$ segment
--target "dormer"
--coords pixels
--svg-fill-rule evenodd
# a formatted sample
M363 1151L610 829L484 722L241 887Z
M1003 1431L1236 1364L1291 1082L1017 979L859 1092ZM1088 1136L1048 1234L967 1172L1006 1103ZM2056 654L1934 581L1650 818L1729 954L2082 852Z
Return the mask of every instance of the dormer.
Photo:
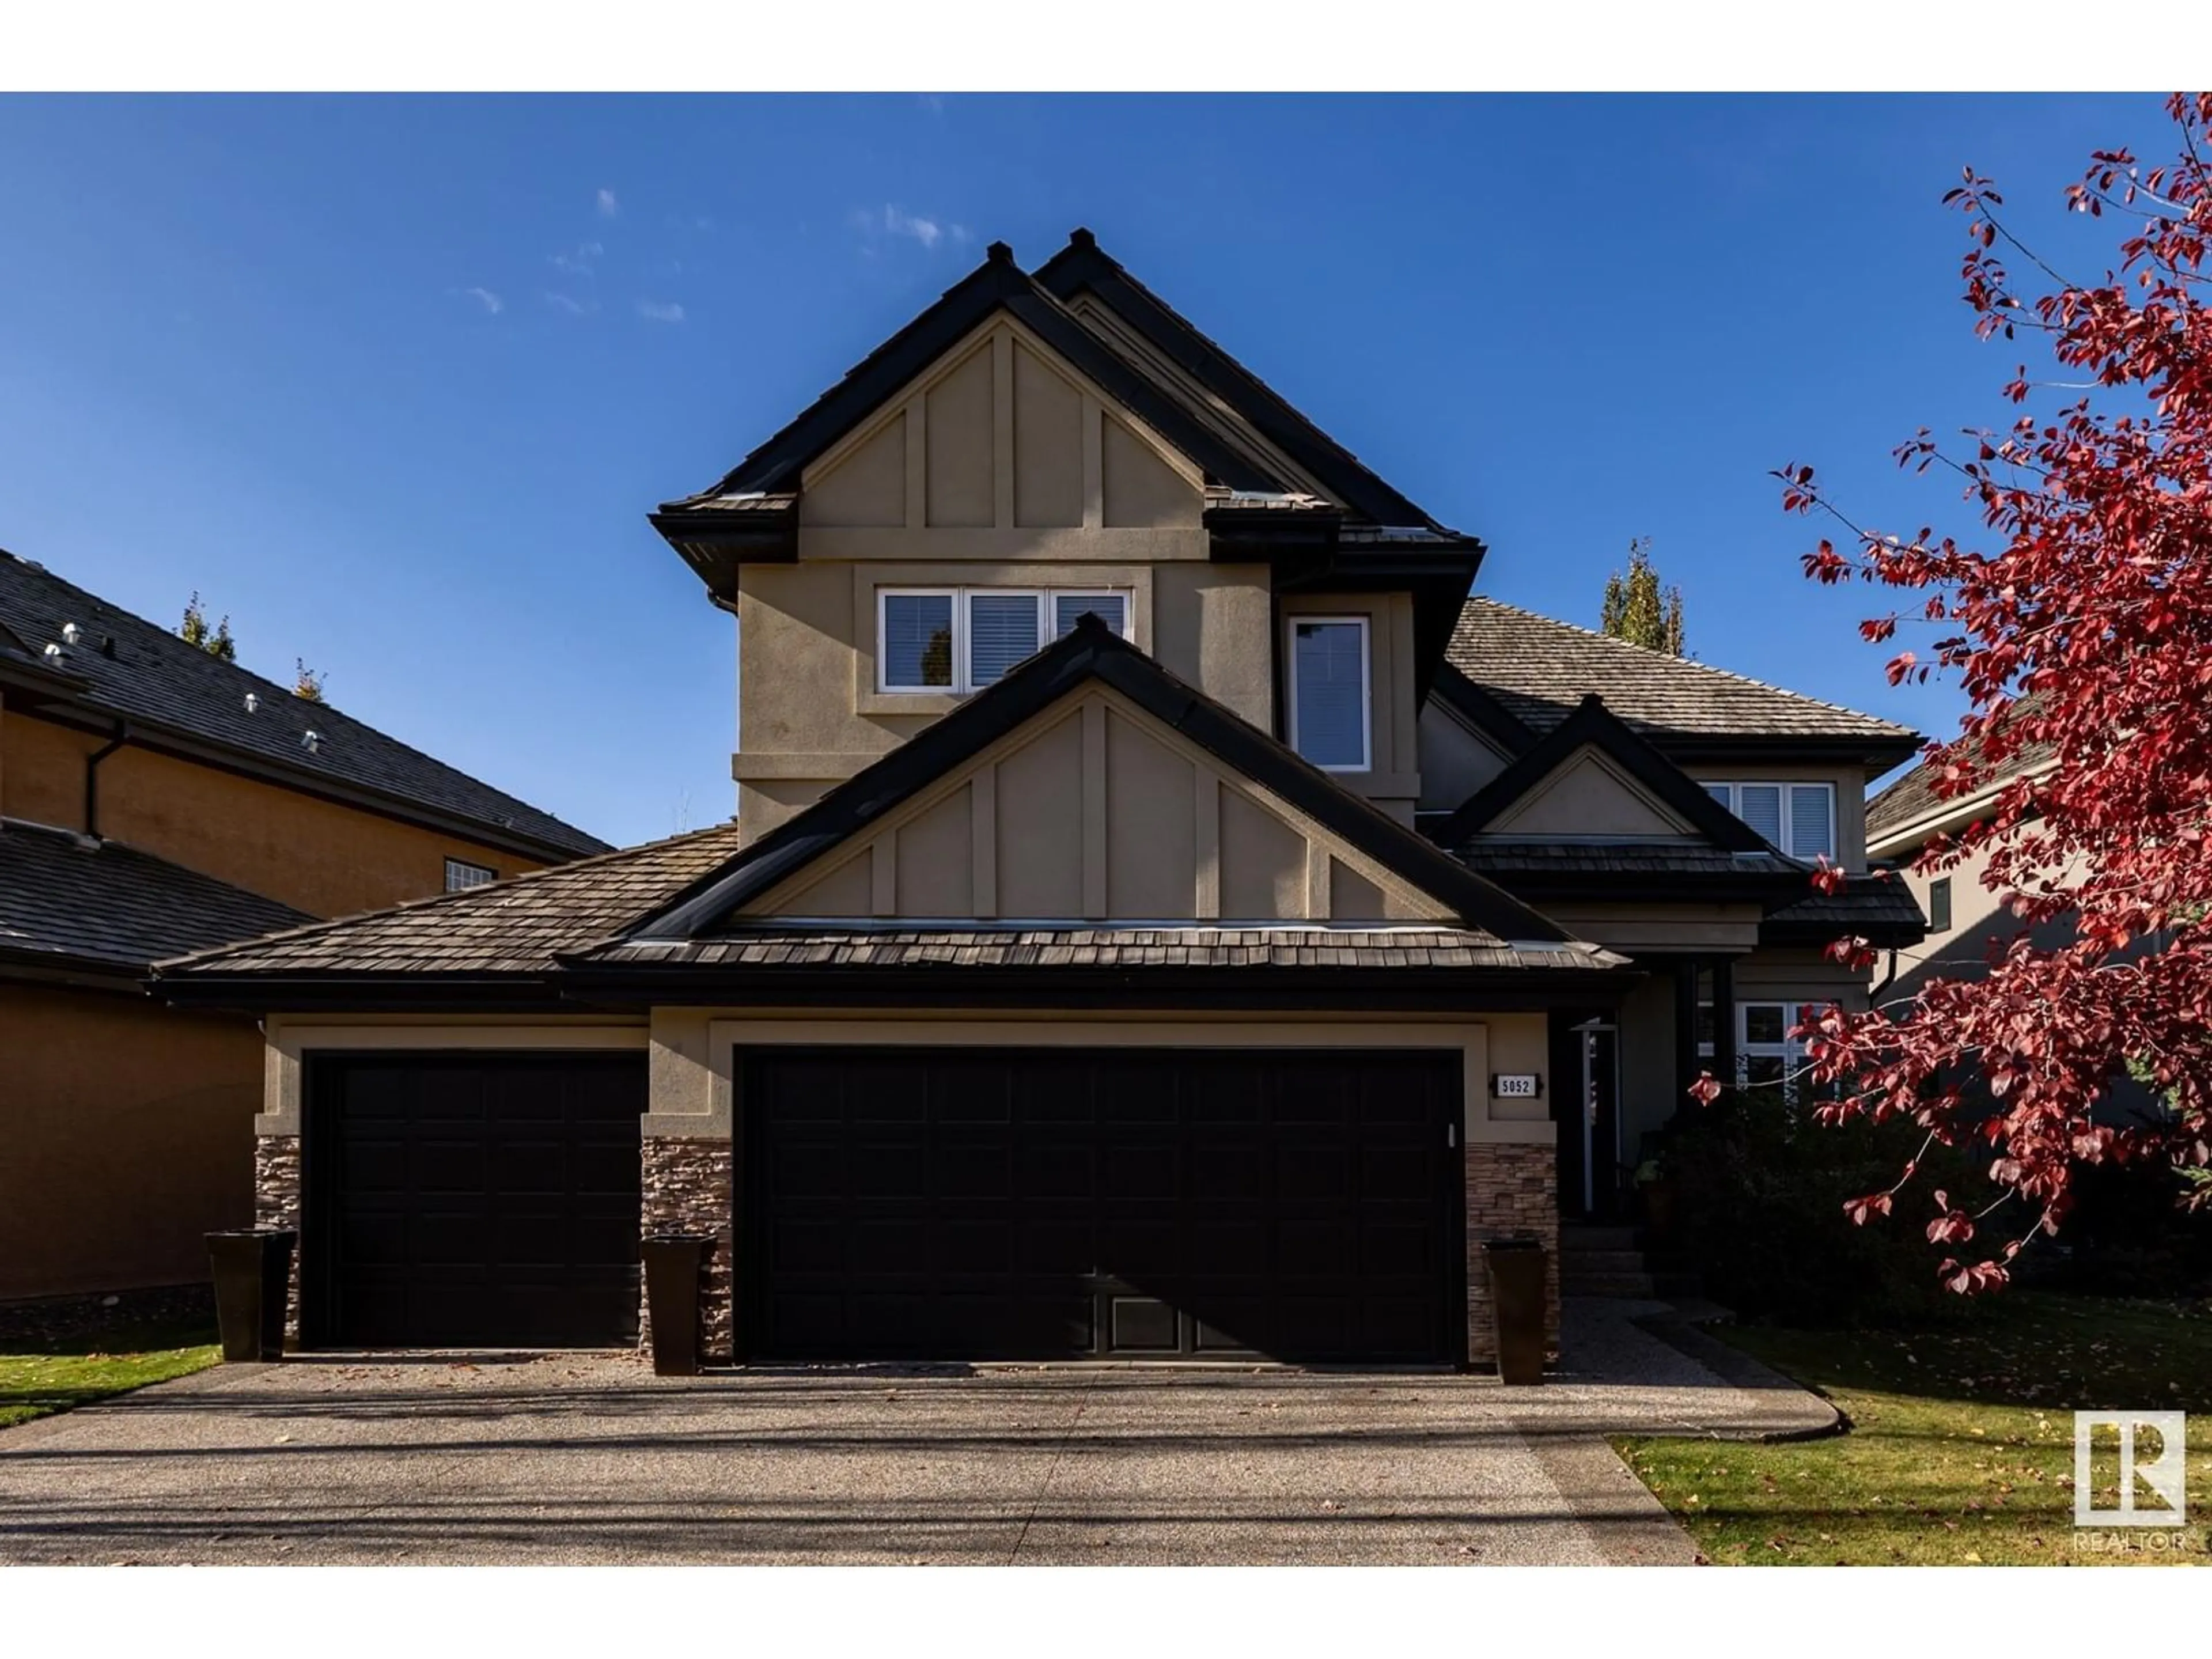
M742 656L737 776L742 822L764 831L947 713L1091 613L1164 665L1410 823L1419 792L1416 714L1482 553L1480 543L1434 524L1153 296L1081 233L1033 276L994 243L982 264L709 489L660 507L652 521L739 623Z

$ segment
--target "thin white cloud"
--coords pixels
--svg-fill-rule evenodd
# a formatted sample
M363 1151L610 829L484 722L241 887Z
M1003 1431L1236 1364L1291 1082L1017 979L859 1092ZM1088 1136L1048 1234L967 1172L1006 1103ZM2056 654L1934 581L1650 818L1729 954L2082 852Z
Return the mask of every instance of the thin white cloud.
M620 209L616 193L610 188L603 187L598 190L596 198L597 210L600 216L611 219L618 216Z
M637 311L641 318L657 322L679 324L685 320L686 313L682 305L672 301L638 301Z
M599 310L598 301L580 300L570 295L548 289L544 295L544 301L553 307L571 315L584 315Z
M568 275L592 277L595 273L594 264L605 252L604 245L596 240L582 243L572 252L558 252L550 257L550 263Z
M452 290L463 297L473 299L480 305L486 314L498 315L504 308L504 301L499 294L480 286L471 286Z
M970 233L961 224L908 212L896 205L887 204L879 210L858 210L850 216L854 226L871 245L884 238L902 238L915 241L927 250L935 250L942 242L964 246L970 239Z

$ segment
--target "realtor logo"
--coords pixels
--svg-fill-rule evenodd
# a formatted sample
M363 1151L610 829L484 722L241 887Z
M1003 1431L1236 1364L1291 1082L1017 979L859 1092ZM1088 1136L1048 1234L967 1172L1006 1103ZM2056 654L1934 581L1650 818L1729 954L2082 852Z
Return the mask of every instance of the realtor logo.
M2075 1415L2075 1522L2081 1527L2178 1527L2185 1522L2185 1413L2169 1411L2122 1413L2076 1412ZM2113 1509L2098 1508L2093 1484L2093 1437L2100 1429L2117 1432L2118 1460L2118 1504ZM2138 1492L2143 1488L2164 1507L2138 1508ZM2157 1449L2148 1462L2140 1461L2146 1440L2154 1440Z

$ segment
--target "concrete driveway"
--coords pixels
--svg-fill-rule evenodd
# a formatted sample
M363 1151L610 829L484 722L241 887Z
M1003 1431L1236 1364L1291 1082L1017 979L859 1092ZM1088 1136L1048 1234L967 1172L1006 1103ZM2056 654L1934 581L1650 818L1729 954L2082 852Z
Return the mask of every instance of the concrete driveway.
M1826 1404L1744 1362L1661 1341L1623 1318L1636 1304L1608 1304L1571 1315L1568 1340L1583 1367L1536 1390L1444 1375L989 1369L968 1372L794 1371L658 1380L629 1355L329 1357L219 1370L0 1434L0 1560L162 1563L1680 1563L1695 1559L1687 1539L1598 1437L1617 1429L1759 1436L1820 1431L1835 1420Z

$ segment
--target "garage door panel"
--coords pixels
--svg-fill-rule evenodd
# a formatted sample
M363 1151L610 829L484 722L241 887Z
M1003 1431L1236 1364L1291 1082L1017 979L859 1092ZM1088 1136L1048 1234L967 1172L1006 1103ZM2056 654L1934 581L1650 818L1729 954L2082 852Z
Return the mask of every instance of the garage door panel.
M308 1236L303 1243L303 1308L312 1340L341 1345L589 1346L621 1346L635 1341L640 1175L638 1125L647 1091L643 1055L315 1056L312 1072L307 1159Z
M740 1247L746 1346L759 1358L961 1358L1194 1354L1304 1359L1444 1359L1454 1354L1457 1179L1443 1131L1459 1105L1456 1052L1054 1049L772 1050L744 1058L739 1081L750 1143L742 1214L751 1245ZM855 1081L894 1077L927 1110L894 1157L897 1176L874 1176L886 1152L876 1125L852 1118ZM801 1126L808 1134L802 1187L785 1182Z

